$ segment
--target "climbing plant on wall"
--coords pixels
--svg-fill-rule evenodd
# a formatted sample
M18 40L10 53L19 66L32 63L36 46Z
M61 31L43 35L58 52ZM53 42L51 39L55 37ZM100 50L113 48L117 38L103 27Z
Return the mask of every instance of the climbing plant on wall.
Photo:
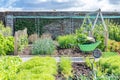
M40 33L38 34L40 35L44 32L43 27L46 25L51 23L52 21L53 20L44 19L40 19L38 23L38 20L36 25L35 19L24 19L20 18L22 19L16 19L14 27L15 31L22 30L25 28L27 28L28 32L28 36L29 35L36 33Z

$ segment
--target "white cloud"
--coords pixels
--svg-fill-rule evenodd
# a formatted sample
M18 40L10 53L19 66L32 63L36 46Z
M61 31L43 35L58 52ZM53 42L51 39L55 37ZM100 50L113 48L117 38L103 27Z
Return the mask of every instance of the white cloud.
M37 3L46 2L50 0L36 0L34 1L32 0L28 2L32 3L36 3L37 5Z
M0 11L22 11L24 9L20 8L14 8L10 6L7 8L0 8Z
M55 0L53 1L60 2L69 2L71 0ZM51 0L51 1L52 1L53 0Z
M34 8L32 9L37 10L41 10L39 9L44 10L50 10L50 8L56 8L56 10L67 11L87 11L94 10L92 11L99 9L100 7L102 11L113 11L115 10L120 11L120 3L116 4L111 4L109 0L34 0L36 1L30 0L24 0L24 3L27 4L27 3L34 4ZM22 1L20 0L8 0L6 4L2 4L5 6L0 6L0 10L24 10L23 8L19 7L13 7L14 3L15 4L17 5L18 3L16 4L16 1ZM43 3L47 4L48 2L48 6L43 6L45 5L38 7L40 6L35 6L36 3L38 5L42 3ZM55 3L61 3L65 4L65 6L63 5L57 5L56 7ZM0 0L0 3L4 1L5 0ZM24 7L27 8L27 6ZM66 7L67 6L69 7Z
M74 8L74 6L67 9L61 9L64 10L71 11L69 10L76 11L92 11L90 10L94 11L100 8L102 11L116 11L114 10L119 11L120 11L120 2L119 5L116 5L110 4L108 0L100 0L102 1L94 0L76 0L75 6L76 5L77 5L77 8L76 6ZM82 4L82 6L78 6L80 5Z

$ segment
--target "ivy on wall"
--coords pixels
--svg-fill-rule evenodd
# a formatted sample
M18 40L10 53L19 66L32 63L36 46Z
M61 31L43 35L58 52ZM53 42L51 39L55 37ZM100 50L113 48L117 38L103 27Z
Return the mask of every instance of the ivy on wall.
M35 19L24 19L20 18L22 19L16 19L14 27L14 31L23 30L25 28L27 28L28 32L28 36L29 35L36 33L40 35L44 32L43 27L46 25L51 23L52 21L53 20L41 19L40 20L35 22Z

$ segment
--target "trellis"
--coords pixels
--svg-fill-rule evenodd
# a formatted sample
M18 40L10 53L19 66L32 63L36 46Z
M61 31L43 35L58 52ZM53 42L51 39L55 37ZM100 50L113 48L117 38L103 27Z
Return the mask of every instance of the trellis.
M101 19L104 29L105 35L104 33L105 41L104 39L105 43L105 49L107 49L108 40L109 36L108 30L103 17L101 10L100 9L96 11L91 13L86 14L86 15L83 21L82 25L82 27L87 19L88 21L91 26L91 30L90 30L88 35L91 37L95 36L93 35L94 33L94 29L96 24L98 20L98 18L102 18ZM91 15L90 14L96 14L96 16L94 22L93 24L90 18L93 18L89 16Z

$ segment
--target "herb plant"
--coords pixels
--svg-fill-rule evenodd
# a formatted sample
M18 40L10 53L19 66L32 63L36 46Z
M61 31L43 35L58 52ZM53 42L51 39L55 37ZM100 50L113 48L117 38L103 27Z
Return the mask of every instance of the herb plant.
M33 43L32 48L32 54L53 54L54 50L55 50L55 46L53 40L48 38L44 38L46 39L39 39Z
M61 72L64 76L65 77L67 78L73 75L72 72L72 63L69 58L63 57L62 56L59 66L60 66L60 70Z
M77 43L76 39L76 35L72 34L70 35L58 36L57 40L59 44L60 48L71 48L75 47Z

